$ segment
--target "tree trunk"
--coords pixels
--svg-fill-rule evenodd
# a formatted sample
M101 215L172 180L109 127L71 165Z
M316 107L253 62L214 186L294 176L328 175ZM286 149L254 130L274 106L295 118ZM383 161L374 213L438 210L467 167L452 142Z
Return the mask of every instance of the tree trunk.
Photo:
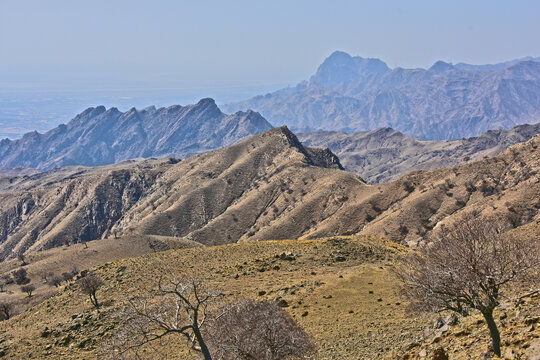
M501 344L500 334L494 319L493 316L493 310L490 310L492 311L482 313L487 323L492 341L492 345L494 353L498 356L500 357L501 355L500 342Z
M206 344L205 343L199 328L197 327L199 326L193 326L193 331L205 360L212 360L212 358L209 350Z
M99 306L96 295L94 294L96 293L92 294L91 293L90 298L92 303L97 309Z

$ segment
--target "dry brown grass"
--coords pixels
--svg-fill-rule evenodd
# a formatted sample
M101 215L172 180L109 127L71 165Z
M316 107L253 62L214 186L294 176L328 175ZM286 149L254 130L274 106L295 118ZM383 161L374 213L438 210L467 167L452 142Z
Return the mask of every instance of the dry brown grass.
M86 270L96 266L121 259L169 249L176 249L197 246L201 245L181 239L155 236L132 236L123 238L91 241L86 244L76 244L33 253L25 256L27 275L36 289L31 298L27 297L20 289L19 285L14 284L6 285L0 296L0 301L4 300L14 304L18 313L38 303L56 293L59 289L53 285L48 284L42 276L47 275L47 281L51 278L50 274L60 275L65 272L70 272L75 269L79 271ZM0 262L0 277L11 274L15 270L21 267L22 263L18 258ZM67 283L63 283L60 287L61 290Z
M206 279L212 287L224 290L226 302L238 298L267 299L284 298L289 304L287 310L315 339L319 349L316 359L336 359L381 358L384 353L399 349L418 336L425 321L422 317L410 318L394 292L396 283L388 268L395 256L404 250L396 244L381 239L365 237L347 237L316 240L255 242L206 248L196 248L166 251L118 261L97 268L106 285L97 293L103 305L99 312L93 309L86 296L79 294L77 289L70 285L58 294L14 318L0 324L0 346L9 358L45 357L69 359L94 358L100 341L114 333L117 325L115 316L129 297L143 293L151 288L165 268L180 275L193 273ZM182 342L175 351L165 348L163 354L154 353L154 358L197 358L189 354ZM295 260L289 261L275 258L283 252L294 253ZM337 261L341 255L346 261Z

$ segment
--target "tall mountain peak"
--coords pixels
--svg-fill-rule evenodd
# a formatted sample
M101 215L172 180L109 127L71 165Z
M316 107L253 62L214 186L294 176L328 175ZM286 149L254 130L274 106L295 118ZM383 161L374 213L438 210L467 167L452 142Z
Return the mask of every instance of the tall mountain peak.
M326 86L331 86L339 83L356 81L368 76L380 74L384 74L392 70L380 59L372 58L364 58L359 56L353 57L345 52L339 51L335 51L320 65L315 75L311 77L310 82L320 84Z
M446 71L454 69L454 66L450 63L445 62L441 60L440 60L436 62L429 68L430 73L431 72L436 73L438 74L446 72Z

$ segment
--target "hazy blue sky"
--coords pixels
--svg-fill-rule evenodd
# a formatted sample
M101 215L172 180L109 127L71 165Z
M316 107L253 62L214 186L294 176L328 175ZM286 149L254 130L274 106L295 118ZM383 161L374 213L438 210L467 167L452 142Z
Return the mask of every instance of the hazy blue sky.
M274 0L270 1L208 1L64 0L0 0L0 83L5 87L23 83L62 87L102 87L107 88L133 86L201 88L282 84L293 84L310 76L326 56L337 49L365 57L380 57L392 67L425 67L440 59L453 62L491 63L529 55L540 56L540 0L486 1L434 1L379 1L315 1Z

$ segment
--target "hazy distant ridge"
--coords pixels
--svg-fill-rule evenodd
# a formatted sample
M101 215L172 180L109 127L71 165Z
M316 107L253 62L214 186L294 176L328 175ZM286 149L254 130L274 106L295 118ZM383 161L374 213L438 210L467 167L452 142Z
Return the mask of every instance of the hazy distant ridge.
M447 141L424 141L409 137L398 131L388 128L382 128L370 131L349 134L342 132L323 131L297 134L299 138L305 146L327 147L338 156L345 169L360 175L367 182L373 184L389 182L415 170L432 170L455 166L470 161L481 159L486 156L493 156L518 143L527 141L536 135L540 133L540 123L532 125L527 124L517 126L509 130L491 130L477 137Z
M320 66L312 77L293 88L283 89L270 94L257 96L246 101L230 104L223 108L230 112L249 108L259 112L275 126L284 124L296 131L326 130L351 132L372 130L383 127L390 127L410 136L426 139L454 139L476 136L489 130L508 129L520 124L536 122L540 117L540 58L525 58L498 64L488 65L450 64L440 60L428 69L391 69L381 60L350 56L343 52L334 52Z
M36 132L27 133L20 140L11 140L5 139L0 141L0 168L25 167L43 169L48 169L71 165L95 166L115 163L126 159L170 156L185 157L233 144L247 137L269 130L273 127L259 114L253 111L239 112L229 115L224 114L217 106L213 99L202 99L197 104L185 106L176 105L165 108L150 107L140 110L134 108L123 113L116 108L107 109L102 106L87 109L69 122L43 134Z

